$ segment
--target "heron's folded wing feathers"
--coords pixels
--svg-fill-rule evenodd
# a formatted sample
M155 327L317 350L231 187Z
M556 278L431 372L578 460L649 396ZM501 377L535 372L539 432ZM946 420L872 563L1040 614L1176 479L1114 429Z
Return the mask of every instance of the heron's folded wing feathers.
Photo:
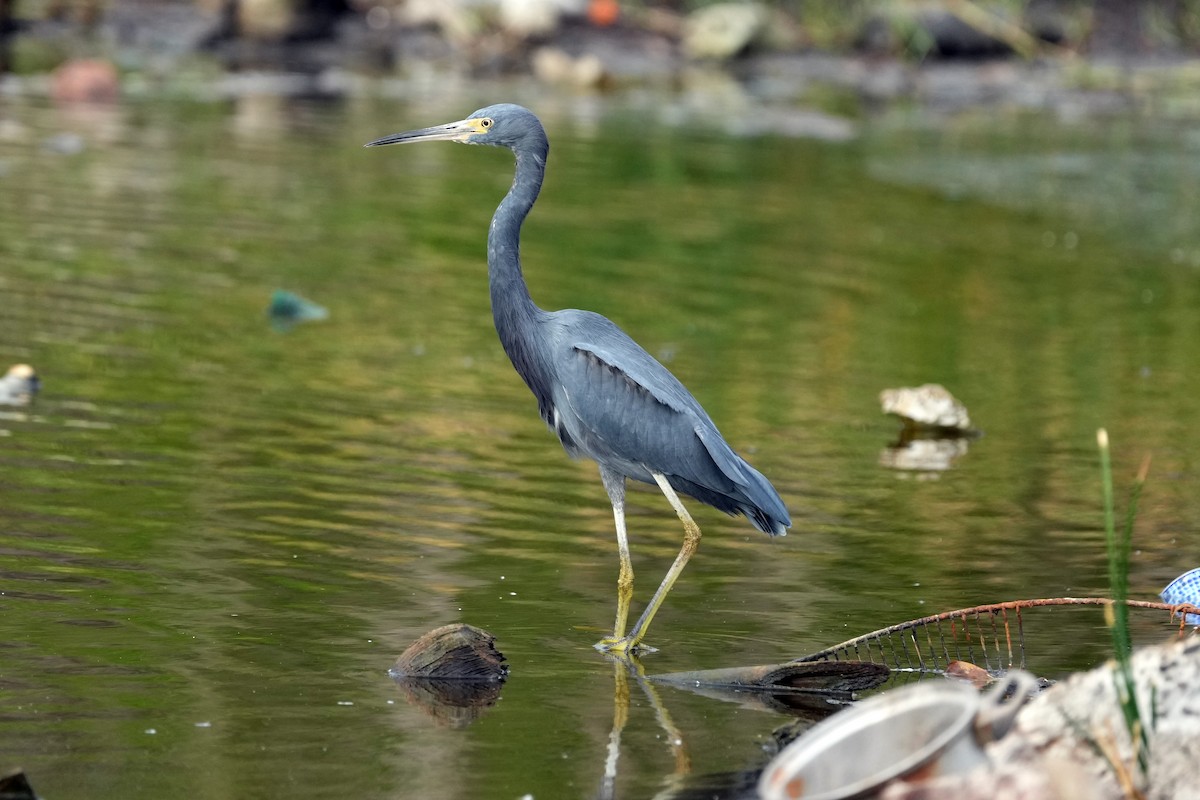
M697 413L707 420L707 415L682 384L663 366L630 340L628 344L619 343L624 346L613 347L587 342L574 342L571 346L574 351L603 365L615 374L622 375L632 388L645 393L661 404L676 411Z
M571 401L577 420L583 423L579 438L604 448L609 454L667 475L681 490L728 513L745 513L760 529L771 534L783 533L791 523L786 508L770 483L731 449L700 405L669 371L633 343L634 351L578 341L571 344L564 386L581 401ZM599 460L600 454L594 451L588 454Z

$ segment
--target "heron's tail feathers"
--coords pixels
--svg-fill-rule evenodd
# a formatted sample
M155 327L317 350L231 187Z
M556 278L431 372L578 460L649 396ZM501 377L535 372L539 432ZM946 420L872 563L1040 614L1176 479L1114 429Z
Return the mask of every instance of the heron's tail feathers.
M781 498L769 481L759 472L743 461L742 466L753 477L749 486L741 486L748 502L738 503L738 511L746 516L756 528L771 536L785 535L791 524L790 516Z
M780 496L771 483L762 474L734 452L715 430L709 431L698 427L696 431L718 468L734 484L732 492L721 492L717 501L696 495L700 499L727 513L745 515L755 527L771 536L784 535L791 524L790 516ZM716 494L710 488L708 495Z

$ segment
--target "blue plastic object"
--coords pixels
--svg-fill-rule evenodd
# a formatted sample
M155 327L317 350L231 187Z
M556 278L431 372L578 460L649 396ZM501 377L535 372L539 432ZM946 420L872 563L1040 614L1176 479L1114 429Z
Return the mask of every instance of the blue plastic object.
M328 318L329 314L327 309L294 293L283 290L277 290L273 293L268 310L268 314L273 326L280 330L288 330L297 323L322 320Z
M1173 605L1188 603L1200 607L1200 568L1196 568L1182 574L1165 587L1159 595L1165 603ZM1200 626L1200 614L1186 614L1186 623L1193 626Z

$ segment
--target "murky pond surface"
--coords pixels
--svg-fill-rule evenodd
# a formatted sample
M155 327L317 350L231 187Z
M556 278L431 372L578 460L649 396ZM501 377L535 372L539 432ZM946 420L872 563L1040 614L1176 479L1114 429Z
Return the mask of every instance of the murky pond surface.
M359 144L386 133L458 118L495 97L423 102L307 102L250 96L231 102L142 102L86 115L13 98L0 105L0 359L36 365L45 389L32 408L0 410L0 767L22 765L46 798L139 797L641 797L738 783L737 772L760 766L782 716L661 687L656 694L614 679L614 666L590 647L612 625L617 562L610 510L593 465L567 460L498 345L487 306L485 228L512 175L508 153L446 144L364 151ZM651 629L647 673L779 662L920 615L998 600L1106 592L1095 430L1109 428L1122 487L1146 452L1155 458L1138 525L1130 595L1147 599L1200 558L1200 369L1199 140L1186 128L1128 120L1055 123L981 112L931 128L881 120L850 144L723 136L717 126L650 109L525 99L544 115L553 144L548 182L525 232L526 275L541 306L591 308L610 316L681 376L735 446L772 480L793 511L794 533L777 540L693 503L706 539ZM467 727L448 726L411 703L385 670L421 632L460 619L493 632L513 671L498 702ZM946 472L920 475L879 465L899 426L878 414L880 389L932 381L948 385L984 432ZM636 489L629 500L638 611L675 555L681 528L660 495ZM1051 676L1103 660L1107 645L1099 612L1061 613L1030 665ZM274 289L291 289L330 308L328 321L276 332L263 314ZM609 745L622 687L631 695L619 748Z

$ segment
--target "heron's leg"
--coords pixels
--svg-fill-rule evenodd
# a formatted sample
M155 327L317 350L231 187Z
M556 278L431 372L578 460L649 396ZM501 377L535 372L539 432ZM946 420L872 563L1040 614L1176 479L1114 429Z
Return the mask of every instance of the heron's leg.
M625 475L600 467L601 477L612 504L620 562L618 581L618 602L613 634L597 644L602 649L606 649L608 644L619 641L624 637L633 587L633 573L624 514L625 500Z
M637 649L650 623L675 582L692 556L698 548L701 537L700 529L681 502L677 494L664 475L657 473L651 473L664 494L675 510L685 529L684 541L679 553L650 602L630 633L621 640L606 649L615 652L630 652Z
M625 522L623 501L613 506L615 525L617 534L620 563L618 579L618 605L614 624L613 637L618 639L624 636L627 622L629 608L633 592L633 572Z

